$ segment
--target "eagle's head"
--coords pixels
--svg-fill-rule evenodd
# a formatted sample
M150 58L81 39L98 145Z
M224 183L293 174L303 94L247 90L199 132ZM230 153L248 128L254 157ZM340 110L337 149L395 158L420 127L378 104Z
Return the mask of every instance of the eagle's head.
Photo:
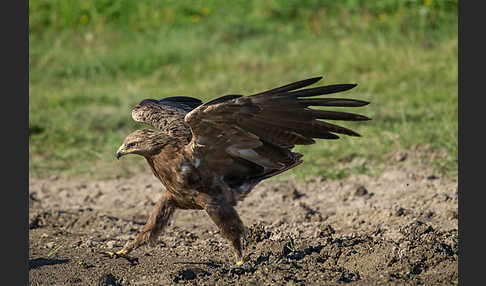
M129 154L137 154L146 157L156 154L165 146L170 139L168 135L156 130L148 129L142 129L131 132L125 139L122 144L117 151L116 154L117 159L124 155Z

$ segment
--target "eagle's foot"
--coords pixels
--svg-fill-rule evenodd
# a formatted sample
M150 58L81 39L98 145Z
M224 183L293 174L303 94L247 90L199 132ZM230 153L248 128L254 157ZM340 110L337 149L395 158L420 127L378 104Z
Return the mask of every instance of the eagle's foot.
M106 252L107 255L111 258L115 258L122 257L126 258L130 256L127 255L127 251L122 249L123 250L120 250L116 252Z
M138 262L138 258L129 256L127 251L123 249L116 252L104 252L104 254L111 258L119 258L121 257L127 259L130 263L134 264L134 263Z
M244 263L243 255L242 254L241 247L237 247L239 248L235 249L236 266L237 267L239 267L243 265Z

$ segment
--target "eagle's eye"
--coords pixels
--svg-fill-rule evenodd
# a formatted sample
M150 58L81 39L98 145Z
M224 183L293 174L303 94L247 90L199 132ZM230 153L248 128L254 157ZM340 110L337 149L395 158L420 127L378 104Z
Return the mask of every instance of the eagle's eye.
M136 144L133 142L129 143L126 145L126 148L130 148L134 146Z

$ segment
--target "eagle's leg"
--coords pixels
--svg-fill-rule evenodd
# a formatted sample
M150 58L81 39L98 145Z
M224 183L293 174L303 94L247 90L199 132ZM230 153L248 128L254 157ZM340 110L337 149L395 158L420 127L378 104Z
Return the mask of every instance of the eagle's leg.
M134 240L128 242L121 250L114 253L109 252L108 254L112 257L127 257L128 253L142 245L143 245L152 240L153 241L162 231L168 223L168 222L175 210L175 204L171 199L169 194L166 190L160 199L157 203L152 212L146 223L140 232Z
M243 264L243 258L242 251L241 238L245 232L245 228L235 209L234 209L232 205L226 202L218 202L206 205L205 209L206 211L213 221L219 228L222 234L230 243L233 248L236 258L236 264L239 266Z

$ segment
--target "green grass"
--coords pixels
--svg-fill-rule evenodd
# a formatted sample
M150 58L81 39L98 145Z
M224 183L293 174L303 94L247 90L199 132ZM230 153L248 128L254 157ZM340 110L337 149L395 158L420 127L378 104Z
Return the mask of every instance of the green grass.
M323 75L325 79L318 84L359 83L358 87L340 95L370 101L370 105L353 110L374 118L368 122L343 124L363 134L362 138L343 138L336 141L319 140L316 145L296 147L305 155L305 163L292 171L296 176L322 175L339 178L354 172L377 173L390 152L424 146L449 154L444 158L430 162L450 176L457 176L457 114L458 80L457 1L380 1L363 3L359 1L239 1L237 6L221 1L52 1L33 0L29 2L30 12L29 63L29 168L31 175L43 177L58 174L67 176L88 175L98 177L127 176L146 168L144 159L133 156L117 161L114 154L124 137L133 130L142 126L131 119L130 109L142 99L182 95L197 97L205 100L230 93L248 94L309 77ZM360 163L343 166L338 160L354 156Z

